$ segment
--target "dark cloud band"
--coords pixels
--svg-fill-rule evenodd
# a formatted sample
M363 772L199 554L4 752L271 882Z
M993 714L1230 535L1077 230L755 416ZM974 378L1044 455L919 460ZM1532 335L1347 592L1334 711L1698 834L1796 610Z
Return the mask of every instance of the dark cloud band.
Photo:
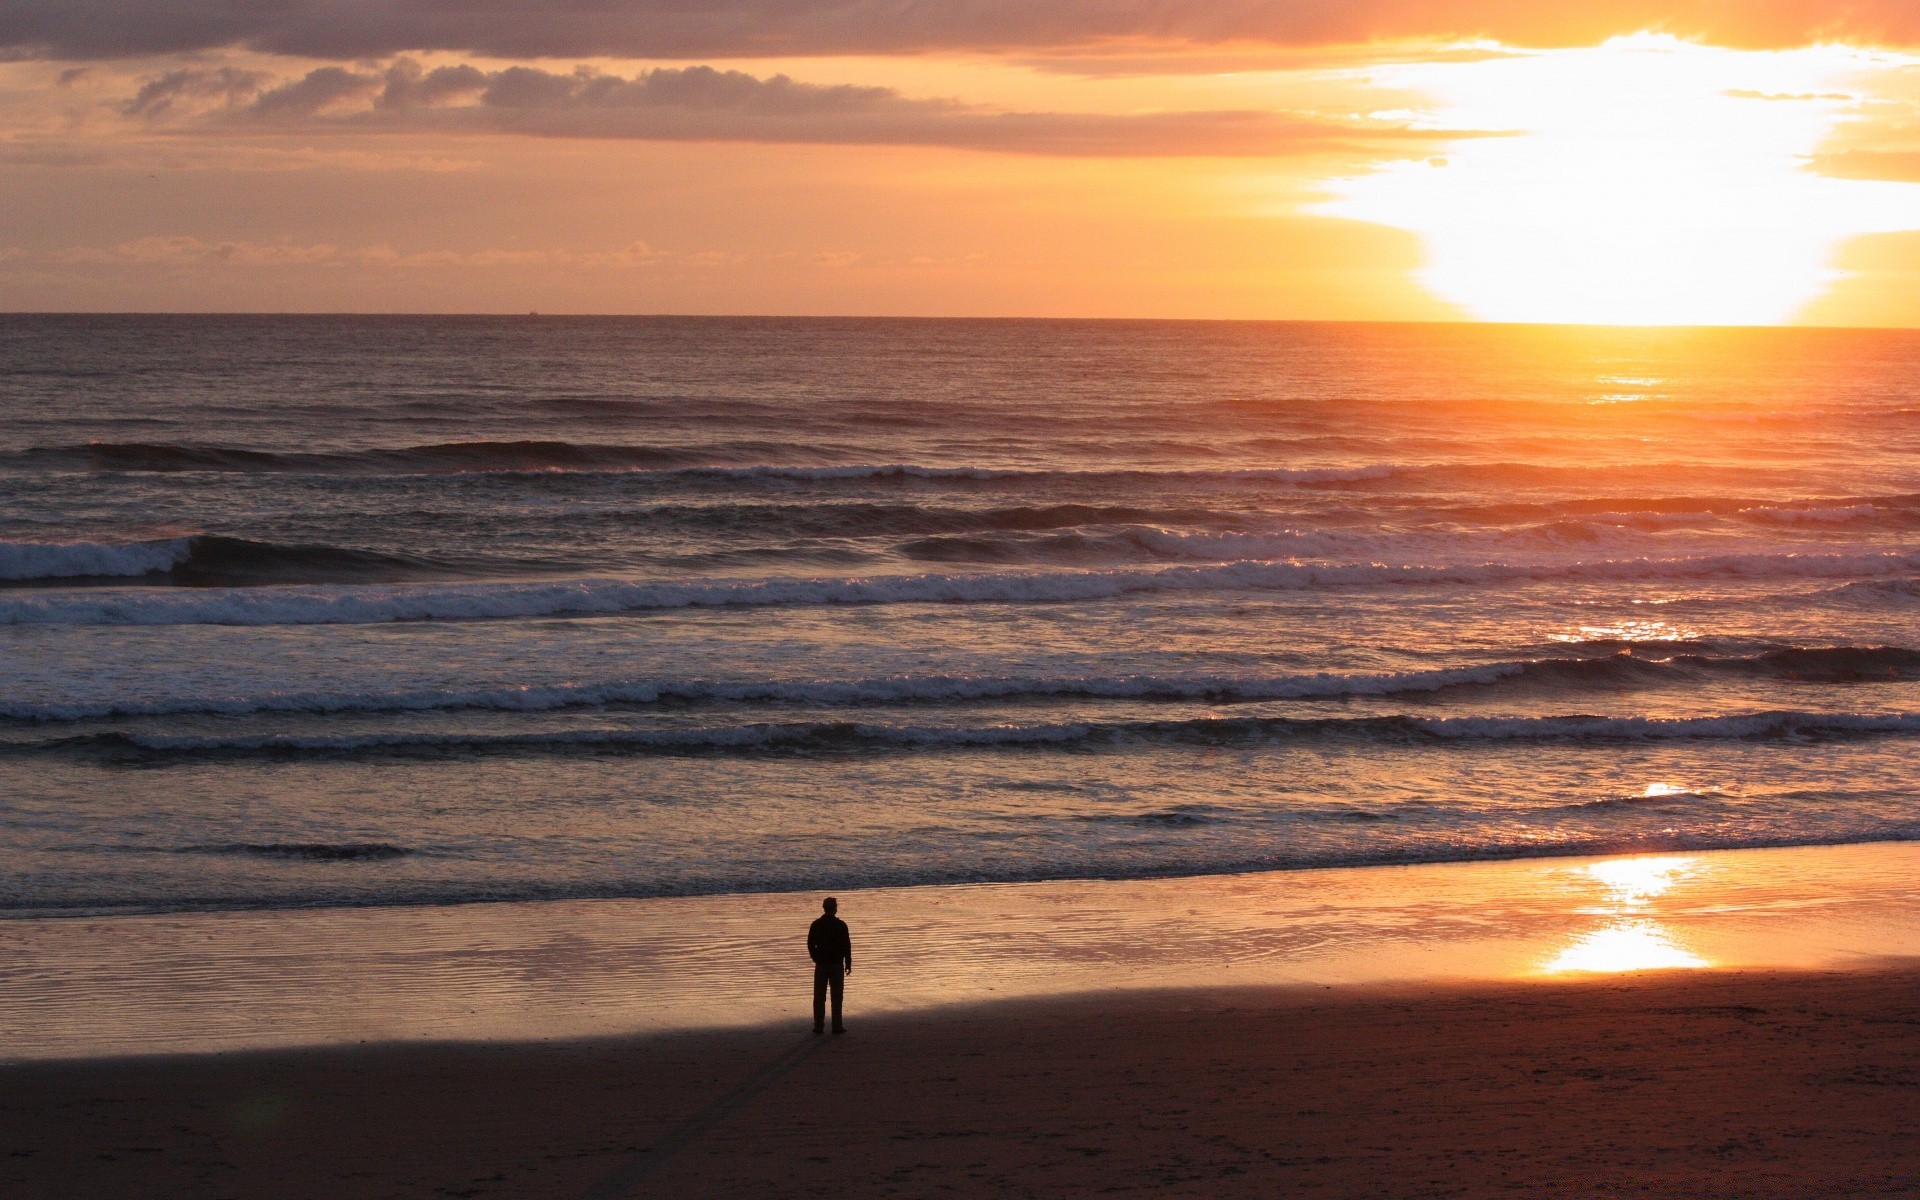
M404 57L381 69L326 66L281 83L226 67L177 69L151 79L120 107L124 115L162 123L262 130L476 133L653 140L929 146L1063 156L1285 156L1317 153L1417 158L1472 132L1424 129L1389 122L1335 121L1268 111L1216 110L1131 114L1012 112L953 100L907 98L891 88L816 84L705 67L661 68L630 77L584 69L558 73L520 65L490 72L465 64L426 68Z
M0 8L0 49L13 54L79 60L237 47L337 60L433 49L510 58L601 56L675 58L1051 49L1139 39L1214 44L1332 45L1400 38L1492 38L1518 46L1586 45L1612 35L1654 29L1742 47L1781 47L1828 39L1901 46L1920 43L1920 7L1911 0L1614 0L1572 6L1533 0L438 0L279 0L11 0Z

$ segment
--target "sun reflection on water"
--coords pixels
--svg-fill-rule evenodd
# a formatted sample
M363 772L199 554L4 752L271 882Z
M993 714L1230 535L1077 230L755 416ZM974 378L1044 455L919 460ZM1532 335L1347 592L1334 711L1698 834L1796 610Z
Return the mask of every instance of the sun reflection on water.
M1603 926L1580 935L1543 965L1547 973L1579 972L1608 973L1663 969L1708 967L1708 961L1684 947L1649 912L1655 900L1698 867L1698 860L1684 855L1602 861L1588 865L1583 872L1606 890L1604 905L1594 911L1607 919ZM1664 794L1676 785L1657 783L1649 786L1649 794Z
M1679 642L1697 639L1701 635L1697 629L1659 620L1624 620L1606 624L1579 626L1570 631L1549 634L1549 639L1556 642L1573 643L1600 641L1646 642Z

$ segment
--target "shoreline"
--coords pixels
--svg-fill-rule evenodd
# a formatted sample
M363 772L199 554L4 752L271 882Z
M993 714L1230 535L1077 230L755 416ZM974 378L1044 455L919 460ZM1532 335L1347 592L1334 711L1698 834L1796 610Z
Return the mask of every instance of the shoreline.
M854 932L856 971L849 988L849 1018L930 1011L967 1003L1193 987L1348 986L1538 980L1660 968L1836 970L1920 956L1920 842L1307 870L1140 880L954 885L838 892ZM77 1060L387 1042L517 1042L763 1026L805 1014L808 985L802 938L822 893L763 893L677 899L520 902L427 907L270 910L0 922L0 965L10 980L0 999L0 1061Z
M1162 884L1256 876L1482 867L1570 861L1686 857L1810 850L1827 851L1920 845L1920 837L1873 837L1847 841L1785 840L1729 845L1669 845L1651 849L1594 848L1510 849L1464 857L1413 858L1272 865L1232 865L1129 875L1071 874L1030 877L937 879L919 882L884 882L804 890L785 886L739 890L633 894L614 893L448 896L441 898L371 899L333 899L263 904L210 902L163 906L139 902L91 907L0 909L0 925L87 920L154 919L393 910L412 911L561 904L693 903L769 897L906 893L959 889Z

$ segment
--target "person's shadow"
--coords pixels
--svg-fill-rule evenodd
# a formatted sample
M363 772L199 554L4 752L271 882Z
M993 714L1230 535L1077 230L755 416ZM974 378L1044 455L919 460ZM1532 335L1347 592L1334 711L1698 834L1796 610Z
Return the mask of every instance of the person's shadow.
M760 1094L826 1043L824 1039L807 1036L754 1074L692 1115L598 1181L583 1194L583 1200L625 1200L639 1183L691 1143L720 1124L733 1112Z

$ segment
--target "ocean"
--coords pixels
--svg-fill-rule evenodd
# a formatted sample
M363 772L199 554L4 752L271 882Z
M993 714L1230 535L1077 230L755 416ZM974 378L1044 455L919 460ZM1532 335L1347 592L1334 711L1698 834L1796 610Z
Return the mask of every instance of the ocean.
M1146 877L1617 852L1860 842L1920 838L1920 455L1920 332L1814 330L1627 330L1354 324L782 319L11 315L0 319L0 908L5 916L714 894L957 882Z

